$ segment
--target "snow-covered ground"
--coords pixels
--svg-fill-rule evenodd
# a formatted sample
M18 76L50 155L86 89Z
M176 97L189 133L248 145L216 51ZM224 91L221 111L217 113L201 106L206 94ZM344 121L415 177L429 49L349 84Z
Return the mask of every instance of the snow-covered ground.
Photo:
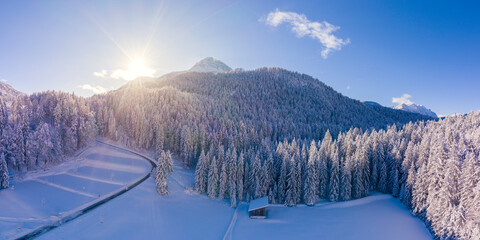
M39 237L39 239L410 239L431 239L431 236L421 221L413 216L398 200L389 195L377 194L361 199L337 203L322 203L314 207L299 206L293 208L277 205L269 207L267 219L250 219L247 212L248 204L243 202L237 210L230 208L228 200L213 200L191 191L193 184L193 171L184 169L175 161L174 173L169 177L169 196L162 196L156 193L154 179L150 178L130 191L90 212Z
M149 172L151 167L147 161L133 154L98 143L90 147L79 155L75 160L66 162L47 171L41 170L27 174L22 180L13 181L10 188L0 191L0 235L0 239L7 239L21 234L60 218L67 212L93 201L109 193L122 188L128 183L143 176Z
M396 199L389 195L377 194L361 199L337 203L321 202L314 207L300 206L291 208L280 205L269 206L267 219L250 219L247 212L248 204L243 202L237 209L230 208L228 200L213 200L192 191L193 181L193 171L182 168L178 162L174 162L174 173L169 176L169 196L162 196L156 193L154 178L149 178L129 191L89 212L46 233L40 235L38 239L412 239L432 239L422 222L416 218ZM1 238L5 239L42 224L50 218L114 190L149 170L151 165L139 157L98 143L80 155L87 160L65 163L45 173L30 174L25 181L16 183L13 191L9 189L0 191L0 205L15 207L0 208L0 226Z
M312 207L303 206L289 207L278 205L268 207L268 219L250 219L247 214L248 204L239 205L239 215L232 233L233 239L367 239L371 240L376 239L402 240L433 239L423 223L411 215L407 208L402 205L399 200L390 195L380 194L373 195L360 199L344 202L334 203L327 203Z
M212 200L205 196L190 191L193 184L193 171L183 169L175 163L174 172L169 178L169 196L162 196L155 192L155 179L150 178L130 191L118 197L94 210L39 237L39 239L222 239L231 220L234 210L229 206L228 201Z

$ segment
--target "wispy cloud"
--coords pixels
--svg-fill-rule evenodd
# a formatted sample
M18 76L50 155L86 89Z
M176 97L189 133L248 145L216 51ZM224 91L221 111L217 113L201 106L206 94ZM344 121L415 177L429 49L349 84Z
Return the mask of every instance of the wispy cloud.
M392 97L392 103L403 104L410 105L414 103L409 99L412 97L412 96L406 93L404 94L400 97L396 98L397 97Z
M108 71L107 70L103 70L99 72L94 72L93 75L97 77L105 78L109 77Z
M97 77L103 78L120 79L127 81L133 80L139 77L153 77L157 70L147 67L142 60L137 59L132 61L127 69L118 69L110 71L104 69L98 72L94 72L93 75Z
M350 84L349 86L348 84L346 87L347 90L350 90L351 88Z
M329 53L334 50L341 50L344 45L350 43L350 39L342 39L337 37L332 33L341 28L325 21L319 22L311 21L303 14L292 12L282 12L277 9L274 11L269 13L265 21L266 24L271 26L276 27L284 23L290 24L292 28L291 30L299 37L308 36L319 41L322 45L323 49L321 53L324 58L328 57Z
M99 94L104 93L108 91L107 89L99 85L95 86L93 86L89 84L85 84L83 85L79 85L76 87L85 90L87 90L93 92L95 94Z
M0 82L2 82L6 83L8 81L5 79L0 79Z

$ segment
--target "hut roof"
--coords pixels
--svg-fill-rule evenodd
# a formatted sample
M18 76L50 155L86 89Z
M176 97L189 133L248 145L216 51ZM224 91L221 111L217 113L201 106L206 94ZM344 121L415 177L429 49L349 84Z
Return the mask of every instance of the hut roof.
M268 206L268 198L267 196L265 197L253 200L250 203L248 211L251 211L266 207Z

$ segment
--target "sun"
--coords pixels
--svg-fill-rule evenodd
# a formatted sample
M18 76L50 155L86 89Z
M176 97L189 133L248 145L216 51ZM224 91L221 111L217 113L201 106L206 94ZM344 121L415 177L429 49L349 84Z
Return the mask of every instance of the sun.
M142 58L134 58L136 59L132 59L129 65L127 70L122 70L120 69L115 71L113 75L126 80L129 81L129 80L133 80L139 77L154 77L156 70L153 69L148 66Z
M110 75L111 78L116 79L122 79L126 81L130 81L138 78L139 77L155 77L156 70L151 68L150 66L146 64L144 60L141 58L135 58L130 61L130 62L127 68L125 69L119 69L113 70L111 74Z
M147 69L146 65L144 60L139 58L136 58L131 61L129 65L129 71L134 72L141 72L146 69Z

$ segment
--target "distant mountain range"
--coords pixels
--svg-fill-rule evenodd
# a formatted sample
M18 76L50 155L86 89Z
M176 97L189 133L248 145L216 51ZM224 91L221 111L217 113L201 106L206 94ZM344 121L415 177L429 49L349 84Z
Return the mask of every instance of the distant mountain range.
M429 109L422 105L418 105L413 103L414 104L401 104L397 106L392 107L393 109L406 111L408 112L417 113L426 116L434 118L438 118L437 114ZM372 101L362 101L363 104L369 106L382 106L382 105L376 102Z
M424 106L423 105L411 104L409 105L405 104L401 104L399 105L394 107L394 109L396 109L410 112L417 113L434 118L438 118L437 114L432 111Z

